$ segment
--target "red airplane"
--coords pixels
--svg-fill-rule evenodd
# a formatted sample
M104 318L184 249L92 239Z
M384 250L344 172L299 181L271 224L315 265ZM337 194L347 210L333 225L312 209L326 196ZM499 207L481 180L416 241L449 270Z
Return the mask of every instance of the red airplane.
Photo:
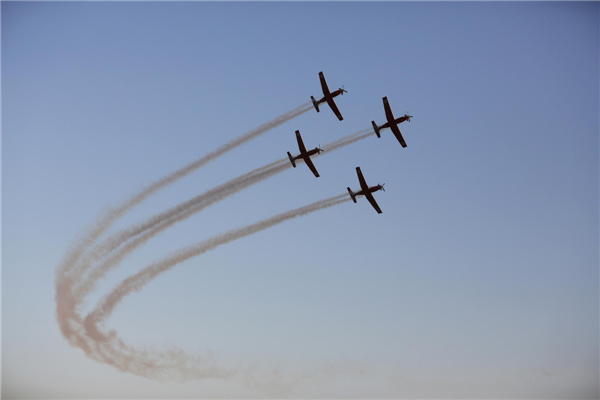
M380 130L387 128L390 128L404 149L407 146L399 129L398 124L408 120L409 124L411 116L407 114L397 119L395 119L388 102L387 97L383 97L383 101L387 122L382 125L378 127L374 121L372 121L373 127L378 138L380 138Z
M385 191L384 184L379 184L375 186L369 187L366 182L359 167L356 168L359 181L361 188L358 192L352 192L349 186L347 189L354 203L356 203L356 196L364 195L378 213L382 213L372 194L373 193L379 190Z
M301 153L293 158L289 151L287 153L290 160L294 168L296 167L295 160L299 159L303 159L309 168L317 178L320 176L310 158L313 154L319 154L325 150L320 149L322 148L316 147L309 151L307 151L304 144L300 134L299 130L296 130L296 136L300 152Z
M321 84L324 97L317 101L312 95L311 98L313 104L317 112L319 112L319 104L326 102L337 117L340 121L344 119L343 118L334 101L333 98L345 92L348 92L342 88L340 88L332 93L330 92L324 77L323 72L319 72L319 76Z

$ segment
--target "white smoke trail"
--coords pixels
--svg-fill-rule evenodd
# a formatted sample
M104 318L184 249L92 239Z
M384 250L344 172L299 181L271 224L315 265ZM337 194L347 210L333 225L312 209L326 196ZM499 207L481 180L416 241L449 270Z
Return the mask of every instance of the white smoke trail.
M261 180L275 173L281 172L284 165L289 167L288 161L284 158L263 166L229 181L187 201L182 203L167 211L154 216L143 223L135 225L117 234L112 236L92 251L91 256L96 259L101 254L105 254L132 237L141 234L144 230L148 229L178 213L182 212L204 200L209 196L213 196L222 192L228 188L236 187L241 183L255 180L258 176L264 176ZM366 129L344 137L323 146L328 153L360 140L373 135L373 133L364 134L371 129ZM318 153L312 157L320 156Z
M375 134L371 129L365 129L356 133L340 139L324 146L324 150L329 152L333 151L366 138Z
M130 253L138 247L174 224L184 220L210 206L248 187L292 167L289 161L285 158L282 163L273 166L269 169L242 180L221 185L195 198L185 207L175 206L179 210L168 211L151 218L152 220L139 225L147 225L141 229L135 229L132 235L126 238L121 243L116 243L118 250L113 252L88 274L85 280L74 288L75 297L81 299L95 289L95 284L109 271L114 268Z
M73 244L57 269L57 278L67 273L74 267L75 263L86 249L111 226L113 222L151 195L182 178L208 163L239 146L308 111L312 108L311 103L305 103L246 133L230 141L213 151L166 176L143 189L122 204L111 209L107 209L97 218L95 223Z
M261 167L240 176L177 205L168 210L155 215L141 223L135 224L112 235L90 250L84 259L80 263L74 275L77 281L85 271L90 268L93 262L105 257L117 248L125 244L127 240L139 235L161 223L191 208L200 206L210 200L235 187L253 180L256 176L282 166L287 163L287 159L281 159Z
M231 150L306 112L311 109L310 103L305 103L246 133L232 140L215 150L144 188L122 204L102 211L96 218L94 222L80 234L70 246L61 262L56 269L55 284L56 316L62 334L70 343L83 349L88 354L90 350L89 346L78 332L82 320L75 309L80 301L72 296L73 287L81 277L80 262L81 257L106 230L118 219L149 196L182 178L211 161Z
M153 193L188 174L215 158L259 135L261 127L229 143L212 153L160 180L143 190L121 206L105 212L97 218L95 225L73 246L57 270L56 288L57 316L62 333L72 345L82 348L88 356L126 371L155 379L187 380L206 377L221 378L231 377L235 371L218 367L211 357L192 357L180 350L172 350L165 352L156 352L147 349L141 350L128 346L117 337L115 331L105 334L97 330L98 322L104 321L109 315L105 312L98 314L98 307L84 319L78 314L78 308L85 296L95 287L95 283L111 268L115 267L128 254L140 245L168 227L253 184L291 167L287 159L278 160L240 176L129 228L116 233L95 247L90 247L114 221ZM213 246L204 251L259 231L291 218L347 201L343 195L333 198L285 213L256 224L255 231L248 231L252 226L231 231L235 237L226 238L220 237L213 238ZM364 134L367 129L334 141L323 147L330 152L374 134ZM94 262L104 258L103 263L91 270L83 283L81 279ZM299 108L281 116L293 117L307 111L309 107L305 111ZM98 315L102 316L101 321L95 321ZM81 261L82 254L87 256Z
M98 327L111 314L122 299L133 291L139 291L147 284L161 274L171 269L182 262L233 241L256 233L274 226L290 219L305 215L315 211L331 207L351 200L347 194L342 194L313 203L306 206L294 209L241 228L234 229L196 244L185 247L173 253L164 259L152 264L135 274L127 278L107 295L103 299L94 310L87 315L84 321L84 326L88 335L98 341L105 341L108 337L99 331Z
M142 223L133 226L128 229L113 236L100 246L99 254L107 254L121 246L120 250L106 259L88 275L86 280L75 288L75 297L82 298L93 290L96 282L100 279L110 270L118 265L124 257L162 231L176 223L184 220L207 207L267 178L271 177L291 167L287 159L281 159L232 180L178 205L169 210L154 216ZM373 135L374 133L365 134L366 130L362 130L358 132L339 139L324 146L328 154L345 146ZM130 243L126 241L133 239Z
M153 231L146 234L140 238L124 247L121 252L108 259L82 284L78 281L90 264L88 260L72 273L57 280L57 290L56 294L57 308L57 318L64 336L76 340L75 345L83 345L74 331L71 322L78 326L82 319L77 312L77 308L85 296L95 287L95 283L109 270L118 264L126 255L158 233L175 223L182 220L199 211L209 205L250 185L284 170L289 167L286 160L282 159L244 175L217 188L188 202L183 203L171 210L154 217L140 227L130 229L129 232L113 235L108 241L119 246L129 237L137 235L149 227L156 227ZM368 136L361 131L323 146L330 152ZM107 249L105 245L101 254L106 254ZM179 218L171 219L178 214ZM214 196L211 200L210 195ZM117 240L113 240L116 236Z
M125 280L110 293L103 300L82 322L81 318L75 330L75 337L70 338L73 343L77 343L91 358L113 366L123 371L158 380L166 380L185 381L191 379L213 378L224 379L231 378L238 372L236 368L225 368L219 367L211 354L200 357L191 356L180 350L174 349L160 352L149 349L137 349L127 345L119 338L114 330L104 334L98 327L110 314L122 299L134 290L139 290L152 279L174 267L181 262L211 250L219 246L266 229L293 218L349 201L347 194L342 194L289 211L244 227L232 230L194 245L183 248L162 260L154 263L143 270Z

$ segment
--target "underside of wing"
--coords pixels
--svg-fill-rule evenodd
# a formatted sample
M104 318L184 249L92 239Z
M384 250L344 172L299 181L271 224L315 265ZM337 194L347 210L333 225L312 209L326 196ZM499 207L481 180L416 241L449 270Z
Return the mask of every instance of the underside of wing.
M308 156L304 158L306 164L316 177L318 177L320 176L314 165L311 160Z
M393 120L394 122L394 116L391 109L386 96L383 99L384 108L386 116L387 121L391 123Z
M299 149L301 153L302 154L306 153L306 149L299 131L298 129L295 133L296 133L297 142L298 142Z
M327 84L324 77L323 72L319 72L320 83L321 83L323 94L326 96L330 94Z
M361 188L363 191L367 191L368 189L368 187L362 173L359 166L356 169L359 181Z
M340 121L344 119L343 118L333 99L328 99L327 102L330 107L334 113L338 118Z
M407 145L403 138L403 137L397 124L395 122L394 124L390 124L390 128L403 148L407 147Z
M366 192L365 196L370 203L373 207L379 214L382 213L382 212L374 198L372 194L367 192Z

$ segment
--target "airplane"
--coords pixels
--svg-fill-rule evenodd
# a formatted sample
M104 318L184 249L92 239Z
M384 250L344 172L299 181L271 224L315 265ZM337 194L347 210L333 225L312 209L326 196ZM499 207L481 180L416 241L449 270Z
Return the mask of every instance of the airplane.
M371 193L381 190L385 191L384 184L379 184L375 186L369 187L366 182L362 174L360 167L357 167L356 169L359 181L361 188L358 192L352 192L349 186L347 189L354 203L357 203L356 196L360 195L364 195L378 213L381 214L382 212Z
M340 88L332 93L330 92L326 82L322 71L319 72L319 76L321 84L324 97L317 101L312 95L311 98L313 104L317 112L319 112L319 104L326 102L337 117L342 122L343 118L333 99L335 97L346 92L348 92L342 88Z
M314 165L309 157L315 154L319 154L325 150L320 149L322 148L316 147L309 151L307 151L304 144L300 134L299 130L296 130L296 136L300 152L301 153L293 158L289 151L287 153L290 160L294 168L296 167L295 160L299 159L303 159L309 168L317 178L320 176Z
M388 102L387 97L383 97L383 101L387 122L382 125L378 127L374 121L372 121L373 127L378 138L380 138L380 130L387 128L390 128L404 149L408 147L399 129L398 124L408 120L409 124L411 116L407 114L397 119L395 119Z

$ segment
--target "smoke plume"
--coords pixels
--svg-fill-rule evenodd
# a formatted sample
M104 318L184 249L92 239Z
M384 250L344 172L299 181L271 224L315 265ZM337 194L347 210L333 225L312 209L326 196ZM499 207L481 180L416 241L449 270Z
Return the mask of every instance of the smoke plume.
M180 222L201 211L207 207L259 182L289 169L291 165L287 159L280 159L229 181L157 215L150 218L142 223L134 225L110 237L92 252L96 256L110 254L99 266L94 269L76 289L76 296L80 298L92 291L96 282L100 279L111 269L117 266L132 251L158 234L176 223ZM360 140L373 135L372 131L365 134L366 129L342 138L323 146L325 150L329 153ZM81 273L89 267L89 260L85 260L81 268ZM117 247L119 250L111 254Z
M113 222L151 195L184 177L201 167L228 152L286 122L310 110L310 103L305 103L246 133L226 143L212 152L164 177L143 189L122 204L111 209L104 210L101 215L97 217L96 221L67 252L66 256L57 269L57 274L61 275L67 273L73 267L75 262L87 248L111 226Z
M279 214L273 217L213 237L197 244L183 248L127 278L100 301L98 305L84 318L80 315L80 308L86 296L95 289L97 282L134 250L169 227L240 191L288 169L292 166L287 158L283 158L241 175L145 220L113 233L98 243L99 239L113 223L148 197L229 151L290 120L310 110L311 106L308 102L232 140L215 150L144 188L120 205L105 209L71 246L56 271L56 288L57 318L62 334L72 346L80 347L91 358L112 365L121 370L154 379L184 381L189 379L212 378L224 379L233 377L238 371L234 368L221 368L210 353L200 357L188 355L183 350L173 349L159 352L149 348L140 349L129 346L120 339L114 330L106 332L103 327L104 323L118 304L133 291L139 291L149 282L187 259L200 255L222 245L269 228L285 221L348 201L347 194L336 196ZM323 146L326 154L373 135L369 128L347 136Z

